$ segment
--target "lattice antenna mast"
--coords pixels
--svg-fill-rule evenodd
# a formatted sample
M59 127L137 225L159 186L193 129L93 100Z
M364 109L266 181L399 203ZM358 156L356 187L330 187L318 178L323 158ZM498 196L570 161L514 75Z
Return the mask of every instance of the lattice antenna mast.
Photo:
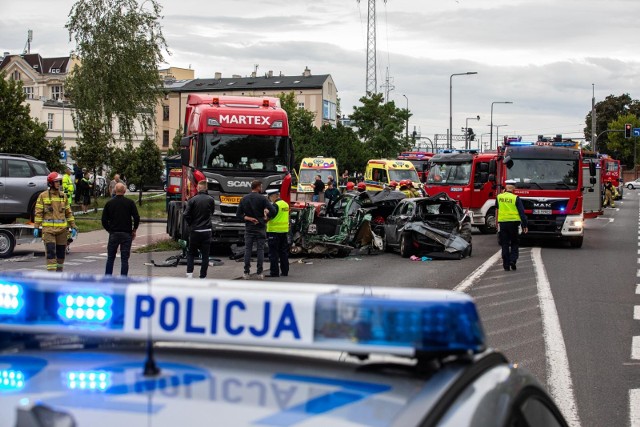
M376 48L376 0L367 0L368 2L367 42L367 60L366 83L366 90L367 94L377 93L377 83ZM388 0L382 0L386 3Z

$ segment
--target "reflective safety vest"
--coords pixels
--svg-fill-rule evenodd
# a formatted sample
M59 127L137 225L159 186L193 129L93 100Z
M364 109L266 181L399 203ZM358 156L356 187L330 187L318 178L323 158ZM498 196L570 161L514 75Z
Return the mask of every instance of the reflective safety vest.
M289 230L289 205L285 201L278 199L275 203L278 208L278 212L276 216L267 222L266 231L273 233L287 233Z
M46 190L39 195L35 205L35 209L34 222L36 227L51 227L56 229L69 227L67 226L75 227L75 220L67 201L67 197L64 193L56 191Z
M498 222L520 222L521 220L516 204L517 196L514 194L509 192L505 192L497 196L498 206Z
M69 175L65 174L63 175L62 184L62 188L64 192L67 196L67 203L70 204L73 198L75 187L74 188L73 178Z

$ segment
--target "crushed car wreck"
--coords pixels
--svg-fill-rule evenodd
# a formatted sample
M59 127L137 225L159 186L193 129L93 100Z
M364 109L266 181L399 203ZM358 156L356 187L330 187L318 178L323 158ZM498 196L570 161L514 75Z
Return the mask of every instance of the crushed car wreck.
M430 197L405 199L398 203L394 210L387 218L384 225L384 240L385 250L398 249L402 257L407 258L414 254L419 253L435 258L460 259L466 256L470 256L472 251L470 218L457 202L449 197L446 193L442 192Z
M374 251L383 249L383 240L382 236L385 218L392 212L400 200L404 199L405 195L397 191L383 190L376 192L364 192L360 193L348 192L323 205L319 209L313 204L307 204L300 208L292 208L291 215L291 225L292 241L290 252L295 255L302 254L328 255L342 257L348 256L352 250L366 248Z

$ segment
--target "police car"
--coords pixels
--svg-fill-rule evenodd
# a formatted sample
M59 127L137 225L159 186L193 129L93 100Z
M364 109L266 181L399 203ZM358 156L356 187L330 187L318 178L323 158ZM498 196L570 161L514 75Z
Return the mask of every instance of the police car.
M438 290L222 281L196 281L162 278L121 278L31 272L0 274L0 426L349 426L566 426L565 419L537 380L510 363L501 354L486 348L483 329L474 303L467 294Z

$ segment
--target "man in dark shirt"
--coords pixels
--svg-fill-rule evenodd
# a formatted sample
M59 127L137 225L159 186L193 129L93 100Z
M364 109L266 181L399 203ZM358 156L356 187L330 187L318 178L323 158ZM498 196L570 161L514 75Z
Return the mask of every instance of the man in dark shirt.
M183 216L186 222L190 226L189 241L189 245L187 257L187 277L192 279L194 267L194 258L200 250L201 257L200 278L202 279L206 278L209 262L209 257L212 234L211 223L211 217L215 209L215 201L207 192L207 181L200 181L197 185L198 194L188 200L185 211Z
M137 208L134 201L123 197L126 192L126 188L124 184L120 182L115 185L115 197L108 201L104 208L102 216L102 225L109 234L109 239L107 249L107 259L105 271L105 275L112 275L116 254L119 246L121 253L121 276L128 276L130 251L132 245L132 241L136 236L136 232L139 225L140 219Z
M266 217L273 217L277 214L274 207L262 193L262 182L258 180L254 180L251 184L251 193L244 196L241 200L236 213L237 217L245 220L245 231L244 270L243 279L247 280L250 279L250 264L253 245L255 241L257 247L257 274L255 278L259 280L263 279L264 246L266 241Z
M325 185L321 178L321 175L316 175L314 184L313 185L313 192L312 201L317 202L321 201L319 196L323 195L325 189Z

